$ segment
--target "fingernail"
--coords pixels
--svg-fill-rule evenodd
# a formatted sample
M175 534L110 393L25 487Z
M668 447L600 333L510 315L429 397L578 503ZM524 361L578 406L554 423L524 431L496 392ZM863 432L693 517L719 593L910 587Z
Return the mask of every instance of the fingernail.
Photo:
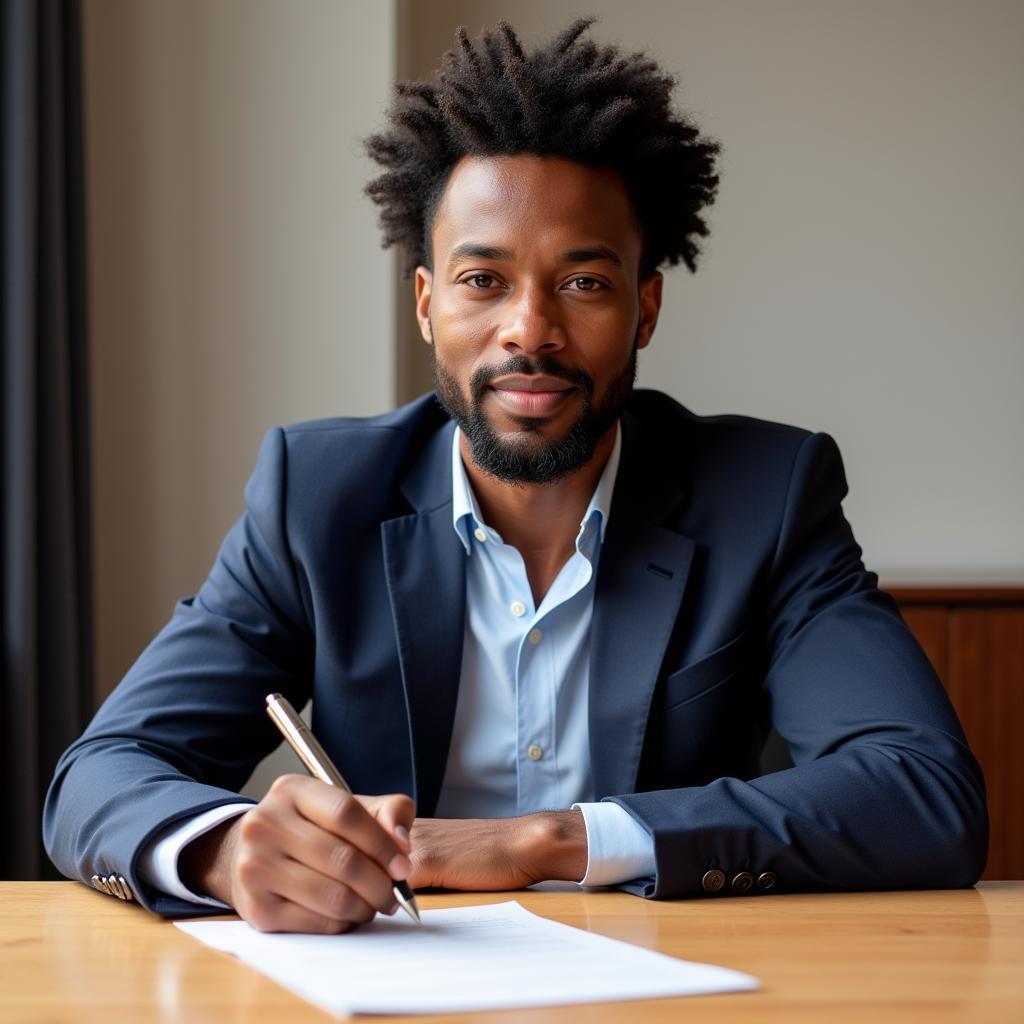
M395 828L395 835L402 844L408 846L410 837L408 829L402 825L397 825Z
M411 864L408 858L403 854L396 854L389 863L388 868L389 873L392 878L400 880L405 879L411 870Z
M392 916L397 913L399 909L399 905L396 900L384 913L388 916Z

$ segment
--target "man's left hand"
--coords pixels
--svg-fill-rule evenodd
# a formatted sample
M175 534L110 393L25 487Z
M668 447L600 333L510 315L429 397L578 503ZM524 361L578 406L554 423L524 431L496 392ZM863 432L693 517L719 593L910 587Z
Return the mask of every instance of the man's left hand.
M582 813L578 811L553 811L506 819L443 819L415 818L411 834L412 872L407 880L413 888L441 888L484 891L518 889L542 880L555 879L578 881L585 875L587 866L587 839Z

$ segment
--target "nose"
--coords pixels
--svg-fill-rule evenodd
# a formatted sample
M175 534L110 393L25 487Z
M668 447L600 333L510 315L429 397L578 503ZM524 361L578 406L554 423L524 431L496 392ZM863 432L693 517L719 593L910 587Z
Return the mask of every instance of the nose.
M498 339L503 349L511 354L549 354L559 350L565 346L567 338L557 298L541 286L525 283L504 304L505 319L499 330Z

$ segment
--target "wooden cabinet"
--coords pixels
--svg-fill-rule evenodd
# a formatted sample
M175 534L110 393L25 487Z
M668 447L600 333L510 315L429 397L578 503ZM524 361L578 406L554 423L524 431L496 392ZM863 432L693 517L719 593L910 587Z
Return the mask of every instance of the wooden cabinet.
M970 744L982 766L986 780L991 824L990 852L984 879L1024 879L1024 653L1024 588L892 587L887 588L897 598L906 622L917 637L947 689L957 711Z

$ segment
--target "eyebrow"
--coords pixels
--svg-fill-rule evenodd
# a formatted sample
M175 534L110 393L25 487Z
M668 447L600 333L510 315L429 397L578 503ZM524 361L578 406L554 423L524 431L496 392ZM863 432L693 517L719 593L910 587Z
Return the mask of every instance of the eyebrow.
M499 261L510 261L513 257L511 251L492 246L474 243L464 243L455 247L450 254L448 261L449 268L465 260L480 259Z
M619 255L613 250L603 246L592 248L574 249L561 253L561 262L581 263L586 262L610 262L617 266L622 267L622 261Z
M502 261L512 261L514 257L512 251L498 247L475 243L463 243L453 249L448 260L449 268L464 260L479 259ZM598 247L567 250L560 254L559 261L568 263L609 262L619 267L622 267L622 260L616 252L608 247L598 246Z

